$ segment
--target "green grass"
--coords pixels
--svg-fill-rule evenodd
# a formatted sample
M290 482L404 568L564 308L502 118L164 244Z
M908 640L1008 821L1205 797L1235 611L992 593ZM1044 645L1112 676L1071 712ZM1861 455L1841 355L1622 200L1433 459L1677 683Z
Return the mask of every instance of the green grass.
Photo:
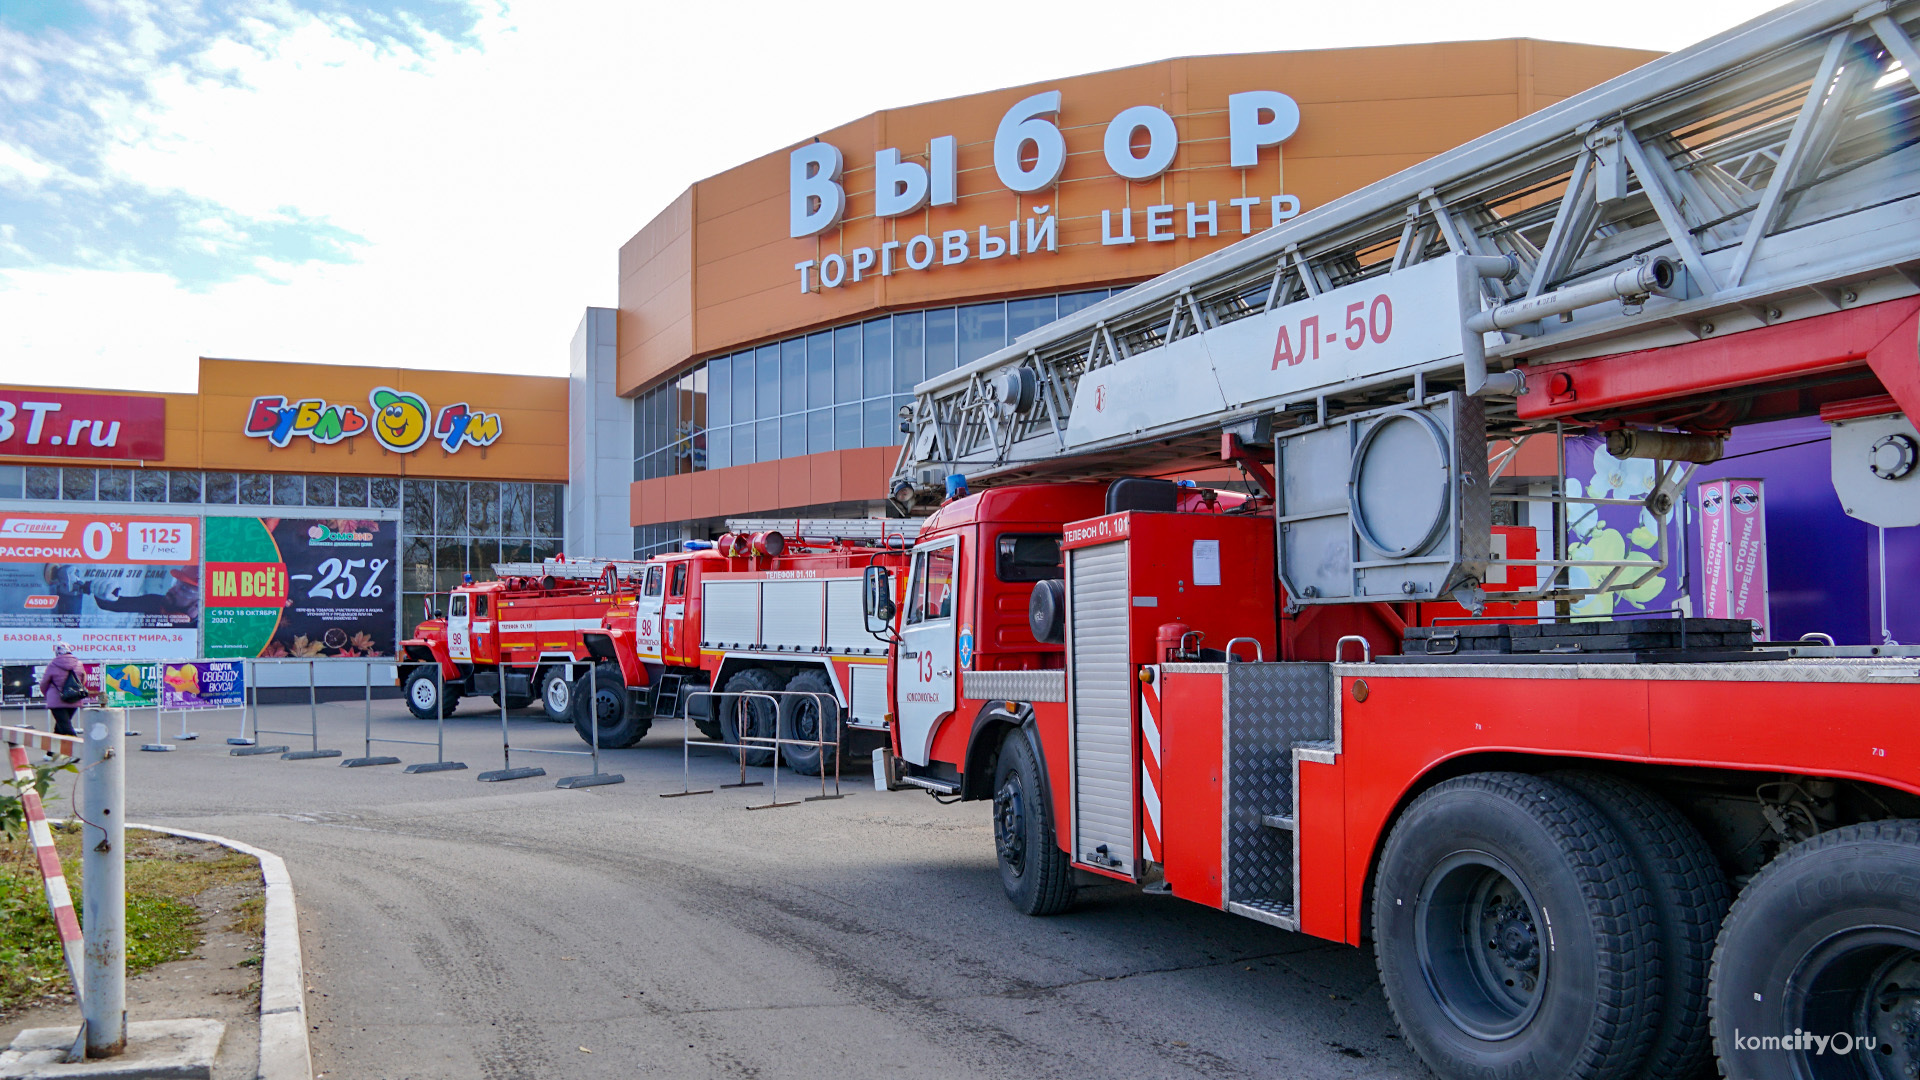
M170 961L191 956L200 943L203 918L191 900L212 887L260 883L257 863L250 857L227 851L212 859L170 851L153 834L128 834L127 891L127 971L131 975ZM31 846L24 839L0 846L0 1014L42 995L68 994L71 989L56 929L49 912ZM81 884L78 832L55 831L56 840L77 910ZM236 906L233 929L242 930L257 924L259 903L245 900Z

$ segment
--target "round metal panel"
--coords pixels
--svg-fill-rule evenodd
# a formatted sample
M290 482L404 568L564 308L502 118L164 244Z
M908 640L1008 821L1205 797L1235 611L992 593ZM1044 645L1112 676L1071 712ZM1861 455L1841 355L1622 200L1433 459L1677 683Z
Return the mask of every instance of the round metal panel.
M1447 524L1451 475L1450 458L1445 432L1425 412L1403 412L1386 415L1367 430L1355 451L1349 479L1349 500L1353 528L1366 545L1387 558L1400 558L1419 553L1431 546Z

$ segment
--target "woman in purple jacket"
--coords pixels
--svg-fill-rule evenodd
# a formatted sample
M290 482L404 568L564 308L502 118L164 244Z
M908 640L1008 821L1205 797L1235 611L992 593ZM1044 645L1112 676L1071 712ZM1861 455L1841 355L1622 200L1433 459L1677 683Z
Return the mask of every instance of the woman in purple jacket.
M76 699L67 699L62 692L69 674L77 672L83 684L85 673L71 646L63 641L55 644L53 660L44 671L39 682L39 688L47 708L52 715L56 734L78 736L72 721L78 708L85 700L85 694Z

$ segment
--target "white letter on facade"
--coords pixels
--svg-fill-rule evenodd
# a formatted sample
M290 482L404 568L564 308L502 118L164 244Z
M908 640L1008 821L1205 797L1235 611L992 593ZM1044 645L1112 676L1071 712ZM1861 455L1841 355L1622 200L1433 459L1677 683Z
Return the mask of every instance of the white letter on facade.
M929 191L929 181L926 168L914 162L901 162L899 149L887 148L877 152L875 162L875 214L879 217L892 217L918 210L926 203Z
M1273 219L1272 224L1276 225L1283 221L1297 216L1302 211L1299 197L1291 195L1277 195L1272 198L1271 209Z
M1003 185L1014 192L1025 194L1045 190L1057 182L1064 168L1066 153L1064 138L1057 126L1042 117L1059 114L1061 106L1061 92L1049 91L1022 100L1007 112L999 124L994 143L994 161L997 174ZM1029 141L1035 145L1038 157L1030 170L1021 164L1022 151Z
M926 233L911 238L906 247L906 262L909 268L915 270L925 270L933 263L935 246L933 241ZM921 253L916 257L916 250Z
M930 203L935 206L954 205L957 201L957 138L949 135L933 138L929 144Z
M1288 95L1274 91L1249 91L1228 96L1230 139L1230 164L1234 167L1245 168L1257 165L1261 148L1278 144L1296 132L1300 122L1300 111L1296 102Z
M857 282L862 279L863 271L871 268L875 261L875 251L870 247L856 247L851 254L851 280Z
M1145 239L1149 242L1158 242L1174 240L1175 236L1173 229L1173 213L1175 208L1172 204L1149 206L1146 210L1146 228Z
M1007 252L1007 242L999 237L990 233L988 226L983 225L979 227L979 249L976 257L982 260L999 258Z
M845 209L845 191L838 182L843 171L843 159L840 151L830 143L814 142L797 148L790 154L790 236L796 238L814 235L832 227L840 221Z
M1252 231L1251 219L1252 207L1259 205L1263 200L1259 197L1241 197L1229 200L1229 206L1239 209L1240 213L1240 228L1243 235L1249 235Z
M1122 232L1115 235L1111 230L1111 211L1104 208L1101 212L1102 228L1102 246L1130 245L1136 241L1131 228L1131 213L1129 208L1121 210Z
M880 276L891 276L894 270L893 257L893 251L903 246L900 242L891 240L883 243L880 249Z
M801 290L802 294L812 292L810 282L810 272L815 264L815 260L807 260L794 264L794 269L800 272Z
M963 263L969 257L968 234L963 230L948 230L943 232L941 261L942 265L952 265Z
M1187 225L1186 234L1188 238L1196 238L1196 227L1202 222L1206 224L1208 237L1218 236L1217 221L1217 200L1208 200L1206 214L1196 214L1196 203L1190 201L1186 205Z
M1025 250L1030 253L1039 251L1042 247L1049 252L1057 252L1057 239L1056 218L1049 212L1042 219L1028 218L1026 225ZM1045 206L1034 208L1033 213L1044 213L1051 208Z
M824 288L837 288L844 282L846 271L846 259L836 252L820 259L820 281Z
M61 403L26 401L20 402L20 408L31 413L32 417L28 430L26 445L39 445L46 415L51 412L59 412L62 407Z
M1142 105L1128 108L1117 114L1107 127L1104 140L1105 159L1113 172L1131 181L1145 181L1159 176L1172 164L1178 147L1178 134L1173 120L1165 111L1154 106ZM1149 133L1149 140L1144 157L1135 157L1132 149L1133 133L1143 128Z

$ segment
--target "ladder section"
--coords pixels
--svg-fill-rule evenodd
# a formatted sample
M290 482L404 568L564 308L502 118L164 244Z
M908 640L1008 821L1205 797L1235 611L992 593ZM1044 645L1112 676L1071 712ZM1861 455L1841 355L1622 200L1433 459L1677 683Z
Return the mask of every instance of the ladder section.
M1816 0L1783 8L1608 82L1035 332L992 355L920 385L894 480L929 495L946 472L986 479L1102 477L1216 460L1221 428L1248 422L1246 442L1265 441L1255 422L1318 422L1451 388L1487 398L1490 434L1520 436L1533 430L1516 411L1517 366L1616 354L1724 336L1920 293L1920 57L1913 46L1920 0L1861 8L1855 0Z

